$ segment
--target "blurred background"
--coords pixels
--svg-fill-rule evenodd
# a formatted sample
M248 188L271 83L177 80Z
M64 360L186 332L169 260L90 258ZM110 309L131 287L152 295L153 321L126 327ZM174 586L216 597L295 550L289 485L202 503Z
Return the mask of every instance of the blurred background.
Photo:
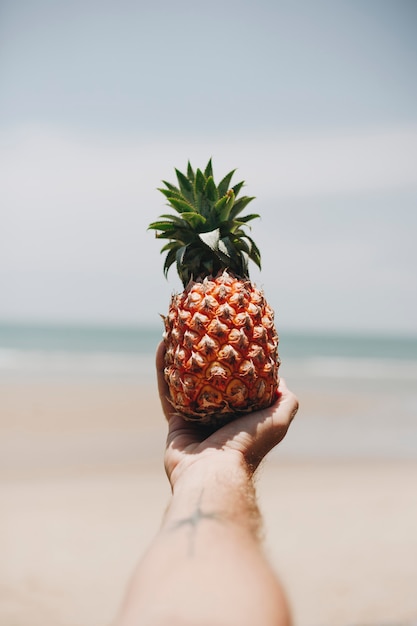
M417 620L417 606L410 593L417 555L408 524L417 519L417 504L411 486L417 453L417 245L417 5L414 0L258 1L187 2L0 0L0 460L2 497L7 514L0 525L0 542L6 556L0 567L1 624L47 623L72 625L107 623L138 545L146 545L168 496L160 466L165 430L156 395L153 358L171 293L182 288L173 268L165 280L159 243L146 226L167 210L158 188L163 180L174 181L174 168L203 167L212 156L216 180L237 167L234 182L246 180L246 193L257 197L251 206L262 218L253 222L252 235L262 252L262 272L253 267L250 273L276 311L283 374L301 399L301 411L286 441L271 456L271 473L290 463L294 484L283 509L298 493L301 512L307 494L300 488L327 464L338 464L315 478L325 481L340 470L345 504L352 513L375 495L378 506L370 508L351 544L376 526L375 510L397 516L383 526L365 562L383 577L373 586L358 584L354 573L365 566L361 557L351 565L352 545L337 542L327 556L334 565L312 580L298 577L309 536L296 536L301 548L285 554L273 529L290 539L279 525L273 491L263 496L273 558L284 563L300 626L331 626L375 619ZM308 505L320 518L340 492L340 482L323 487L322 499ZM96 583L107 601L86 600L82 585ZM358 485L368 485L361 504L350 480L354 466ZM384 571L376 556L391 547L391 569ZM99 555L104 552L113 574L105 578ZM396 475L389 492L378 492L381 483ZM335 606L328 604L330 584L337 584ZM84 574L75 571L75 554L84 562ZM149 510L145 516L138 492L147 498ZM139 514L142 521L141 541L135 536ZM54 556L41 566L41 551ZM96 547L88 558L84 552L88 542ZM112 514L107 513L107 502L117 503ZM124 543L112 541L123 529ZM347 511L339 509L341 525Z
M417 333L417 299L415 291L417 162L416 2L365 1L297 3L275 2L152 2L57 2L44 0L11 2L4 0L1 5L1 141L2 199L0 317L4 321L112 324L156 324L157 314L166 310L168 295L180 285L173 272L168 284L163 280L159 245L145 228L164 210L164 197L156 191L162 179L173 180L174 167L185 168L188 159L200 168L212 157L217 178L237 167L236 179L247 181L247 193L258 197L253 207L263 218L252 226L263 255L263 272L258 281L264 285L284 327L296 329Z

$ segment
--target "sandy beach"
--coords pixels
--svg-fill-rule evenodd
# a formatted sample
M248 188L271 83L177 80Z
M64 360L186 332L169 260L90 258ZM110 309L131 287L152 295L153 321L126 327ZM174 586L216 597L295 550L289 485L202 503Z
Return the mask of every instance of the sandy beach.
M162 466L165 426L153 383L142 388L133 381L35 381L8 380L0 383L0 626L108 626L112 622L134 564L146 548L157 528L170 493ZM267 458L258 475L259 504L265 519L265 551L287 589L297 626L401 625L417 623L417 490L417 459L381 456L309 454L298 432L316 433L317 415L355 412L378 400L369 391L349 401L338 394L325 396L309 389L301 391L301 410L285 442ZM383 406L390 408L388 395Z

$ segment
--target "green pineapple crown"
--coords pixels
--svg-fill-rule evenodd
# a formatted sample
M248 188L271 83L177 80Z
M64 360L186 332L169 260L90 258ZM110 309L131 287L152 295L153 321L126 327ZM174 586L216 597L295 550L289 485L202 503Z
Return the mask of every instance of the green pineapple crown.
M213 177L212 163L210 159L204 171L199 169L194 172L189 162L186 175L175 169L179 187L162 180L166 188L159 189L168 200L168 205L176 211L179 215L163 214L158 221L151 223L148 228L156 231L156 238L170 240L161 248L161 253L167 252L164 264L165 277L170 267L175 263L184 287L191 281L217 275L221 271L227 269L242 278L249 278L248 263L250 258L260 269L261 261L259 249L244 229L249 221L260 216L258 214L240 215L243 210L254 198L246 196L237 197L244 184L244 180L229 188L235 169L228 173L216 187Z

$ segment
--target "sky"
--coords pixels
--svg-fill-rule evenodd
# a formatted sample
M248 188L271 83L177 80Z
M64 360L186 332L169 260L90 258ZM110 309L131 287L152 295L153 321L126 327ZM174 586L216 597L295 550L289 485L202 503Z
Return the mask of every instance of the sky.
M211 156L217 180L236 167L234 182L246 180L245 193L256 197L250 208L262 217L253 221L251 234L262 251L262 271L251 269L251 278L262 288L276 312L278 326L294 330L417 333L417 80L417 2L402 0L274 1L152 2L118 1L0 0L0 321L157 325L173 292L182 289L174 268L165 280L160 245L146 226L168 210L158 189L162 179L175 182L174 168L185 169L189 158L195 167L204 167Z

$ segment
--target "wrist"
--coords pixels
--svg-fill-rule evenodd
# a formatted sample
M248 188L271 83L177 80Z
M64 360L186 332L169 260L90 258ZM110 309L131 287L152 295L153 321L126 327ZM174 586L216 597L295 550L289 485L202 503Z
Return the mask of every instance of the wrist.
M254 535L259 535L260 518L252 476L246 464L236 456L228 455L226 459L213 458L208 455L206 459L200 459L194 463L187 464L187 468L183 469L172 483L172 498L166 513L165 521L168 525L176 520L196 516L209 519L216 519L237 524Z
M227 488L233 488L233 485L245 484L252 484L251 473L249 468L240 453L216 451L207 450L205 453L197 455L195 459L186 458L180 461L169 476L172 489L173 495L179 494L184 490L188 491L196 489L201 489L202 484L208 489L219 487L220 484Z

